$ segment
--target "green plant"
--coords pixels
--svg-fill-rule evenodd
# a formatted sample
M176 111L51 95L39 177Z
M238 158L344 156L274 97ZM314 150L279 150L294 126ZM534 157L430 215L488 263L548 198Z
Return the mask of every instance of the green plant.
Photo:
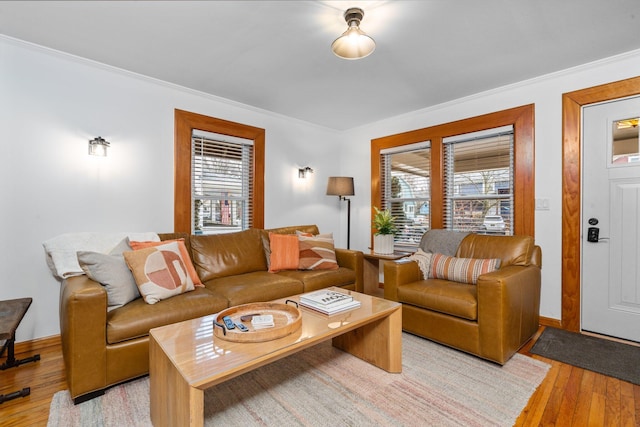
M375 207L374 206L375 214L373 220L373 224L372 228L376 230L375 234L379 235L383 235L396 234L398 230L395 224L396 217L392 216L390 210L387 209L382 211Z

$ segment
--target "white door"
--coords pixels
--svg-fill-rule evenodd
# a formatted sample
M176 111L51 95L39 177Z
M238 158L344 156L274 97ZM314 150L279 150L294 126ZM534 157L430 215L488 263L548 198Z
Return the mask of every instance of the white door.
M581 325L583 330L640 342L640 166L638 130L638 118L640 114L640 96L585 107L583 111L582 220L582 298Z

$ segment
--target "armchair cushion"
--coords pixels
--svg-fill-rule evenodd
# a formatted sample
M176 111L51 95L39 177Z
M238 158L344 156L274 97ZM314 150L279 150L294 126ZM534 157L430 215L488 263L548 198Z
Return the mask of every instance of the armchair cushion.
M422 308L427 307L431 310L448 315L473 321L477 320L478 310L477 291L477 287L473 285L437 279L431 279L426 281L415 282L402 286L398 290L398 298L403 303Z

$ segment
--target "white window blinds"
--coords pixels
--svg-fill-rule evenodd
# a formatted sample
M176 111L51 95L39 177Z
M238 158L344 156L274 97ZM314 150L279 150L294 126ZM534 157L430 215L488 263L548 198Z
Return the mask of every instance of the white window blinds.
M192 140L192 192L193 214L193 233L198 234L206 234L223 233L243 230L251 227L252 210L253 156L253 141L209 133L199 134L193 133Z
M513 234L514 141L512 125L485 131L461 135L443 139L444 182L444 228L459 231L468 231L491 234Z
M422 236L430 227L430 214L431 180L430 174L431 154L430 141L382 150L380 151L382 202L381 209L389 209L396 220L398 231L394 239L395 247L399 249L415 249L419 243Z

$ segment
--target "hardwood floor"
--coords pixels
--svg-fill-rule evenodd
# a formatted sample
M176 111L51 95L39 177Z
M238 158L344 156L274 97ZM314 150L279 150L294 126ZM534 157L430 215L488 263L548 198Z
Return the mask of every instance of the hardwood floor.
M517 421L516 426L628 426L640 426L640 386L532 354L529 351L545 327L541 327L533 339L518 352L552 365L545 379L532 396Z
M8 369L0 372L0 394L5 395L29 387L31 391L29 396L22 398L17 398L0 404L0 426L6 427L21 426L46 426L52 397L57 391L66 389L66 381L64 375L64 365L59 337L38 340L28 343L20 343L16 344L15 358L20 359L39 353L41 357L40 361L25 364L18 367ZM0 362L4 362L6 358L5 354Z
M549 363L551 368L545 379L533 395L515 424L517 426L640 426L640 386L531 354L529 350L543 329L542 326L534 338L521 349L520 353ZM16 346L16 357L21 358L37 353L41 354L41 360L0 372L0 394L7 394L28 386L32 388L30 396L19 398L0 404L0 425L4 427L15 426L46 426L51 398L55 392L65 389L64 367L59 338L50 338Z

